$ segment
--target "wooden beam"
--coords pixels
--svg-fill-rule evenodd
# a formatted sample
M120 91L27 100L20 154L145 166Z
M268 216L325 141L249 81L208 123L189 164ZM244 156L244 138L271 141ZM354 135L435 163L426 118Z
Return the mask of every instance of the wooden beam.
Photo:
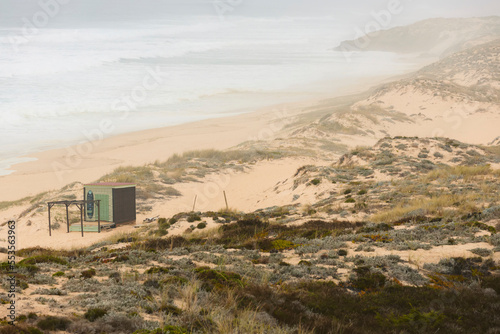
M82 237L84 237L83 222L83 204L79 206L80 210L81 226L81 231Z
M101 231L100 213L100 200L96 200L98 201L94 203L97 203L98 211L98 233L102 232Z
M50 213L51 209L51 205L49 202L48 207L48 214L49 230L49 236L51 236L51 215Z
M66 212L67 228L67 232L68 234L70 230L69 221L69 204L64 205L66 206Z

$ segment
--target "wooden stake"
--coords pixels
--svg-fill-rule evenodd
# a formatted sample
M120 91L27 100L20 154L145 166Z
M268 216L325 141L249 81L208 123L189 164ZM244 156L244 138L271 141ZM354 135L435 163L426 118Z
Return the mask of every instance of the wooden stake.
M194 204L193 202L193 207L192 211L194 212L195 211L195 207L197 199L197 195L195 195Z
M224 190L223 192L226 206L226 210L228 210L228 205L226 193Z

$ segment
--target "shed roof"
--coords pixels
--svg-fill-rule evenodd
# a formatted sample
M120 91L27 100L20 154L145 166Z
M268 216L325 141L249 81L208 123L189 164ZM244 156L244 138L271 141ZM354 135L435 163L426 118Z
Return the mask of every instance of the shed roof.
M133 183L127 183L109 182L103 182L99 183L93 183L83 185L85 186L99 186L116 187L131 186L135 186L135 184Z

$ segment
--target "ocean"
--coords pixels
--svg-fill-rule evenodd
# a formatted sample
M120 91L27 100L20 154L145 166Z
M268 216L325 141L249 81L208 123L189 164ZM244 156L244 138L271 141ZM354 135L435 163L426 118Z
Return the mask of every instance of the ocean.
M337 95L336 92L370 77L388 77L408 72L416 68L415 61L394 54L373 52L346 54L332 50L340 41L354 37L354 27L340 17L288 17L275 18L200 16L184 16L150 20L125 20L109 23L81 22L77 25L65 24L30 31L26 27L0 24L0 176L13 172L6 169L13 164L22 161L19 157L45 150L67 146L98 138L96 131L106 125L101 134L106 137L129 132L248 112L270 105Z

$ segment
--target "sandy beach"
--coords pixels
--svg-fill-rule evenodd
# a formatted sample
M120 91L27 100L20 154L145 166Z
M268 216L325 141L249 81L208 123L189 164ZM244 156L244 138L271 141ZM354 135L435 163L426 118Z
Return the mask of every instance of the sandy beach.
M174 154L191 150L214 149L227 149L243 142L261 137L265 139L271 139L274 131L279 130L284 123L284 119L301 112L301 108L311 102L306 102L287 105L278 105L247 114L207 120L175 126L123 134L97 141L87 142L74 146L37 153L29 156L37 160L19 164L10 167L16 172L0 177L0 201L11 201L42 192L57 189L76 181L84 183L94 181L105 174L120 166L146 164L157 160L162 161Z

